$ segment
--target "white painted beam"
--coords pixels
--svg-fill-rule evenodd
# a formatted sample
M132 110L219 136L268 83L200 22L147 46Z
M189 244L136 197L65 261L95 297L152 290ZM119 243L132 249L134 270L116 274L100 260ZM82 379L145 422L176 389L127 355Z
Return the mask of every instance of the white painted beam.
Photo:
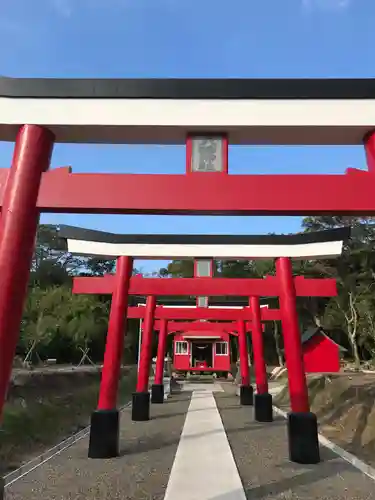
M100 242L72 239L67 239L68 251L73 254L106 257L131 256L138 259L206 258L227 259L271 259L279 257L289 257L297 259L319 259L334 258L342 254L343 241L333 241L303 244L285 245L225 245L209 244L205 245L193 244L124 244Z
M1 97L0 102L0 140L14 141L19 126L23 124L36 124L48 127L55 133L57 142L84 143L185 144L187 134L193 132L227 133L231 144L362 144L364 135L375 127L375 99L180 99L134 99L26 98Z

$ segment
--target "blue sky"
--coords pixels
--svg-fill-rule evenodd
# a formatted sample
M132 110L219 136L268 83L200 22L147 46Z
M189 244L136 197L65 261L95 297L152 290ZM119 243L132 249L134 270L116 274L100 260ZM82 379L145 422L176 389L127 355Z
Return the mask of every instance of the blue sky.
M198 0L2 0L0 7L0 74L9 76L46 77L374 77L373 38L375 11L375 0ZM232 219L216 217L105 216L45 215L42 222L72 224L115 232L160 233L246 233L291 232L300 230L300 218L237 217ZM231 173L342 173L347 167L366 168L363 147L231 147L228 165ZM72 165L74 172L184 173L184 147L56 145L52 166ZM0 142L0 166L9 167L13 145ZM145 271L158 268L159 262L141 263Z

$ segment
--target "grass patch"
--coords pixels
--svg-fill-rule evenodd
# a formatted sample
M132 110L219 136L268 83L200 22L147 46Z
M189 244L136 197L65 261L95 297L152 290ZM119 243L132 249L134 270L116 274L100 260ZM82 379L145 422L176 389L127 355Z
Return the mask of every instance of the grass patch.
M97 407L100 379L100 372L84 376L73 373L68 377L57 377L55 386L51 381L51 376L48 381L44 387L42 382L43 377L39 380L38 391L35 391L35 382L29 388L27 383L17 389L5 407L0 435L0 467L3 472L8 472L20 466L22 462L29 460L88 425L91 413ZM127 368L122 375L119 390L119 405L125 404L134 390L136 381L136 368Z

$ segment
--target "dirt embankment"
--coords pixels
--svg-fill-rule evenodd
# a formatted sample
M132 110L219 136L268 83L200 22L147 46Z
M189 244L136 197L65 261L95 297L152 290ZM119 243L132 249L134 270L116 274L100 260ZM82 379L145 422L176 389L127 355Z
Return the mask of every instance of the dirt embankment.
M9 388L0 434L0 472L6 472L12 470L73 434L88 425L91 413L96 408L101 374L100 370L82 371L78 370L64 371L48 370L44 372L21 372L14 375ZM122 368L122 373L119 392L119 403L123 404L128 401L135 386L136 374L136 367Z
M309 378L308 382L311 410L317 415L319 424L319 431L325 436L349 452L357 456L375 467L375 376L358 373L349 374L344 373L335 375ZM281 407L289 408L288 391L286 387L280 395L275 398L275 404Z

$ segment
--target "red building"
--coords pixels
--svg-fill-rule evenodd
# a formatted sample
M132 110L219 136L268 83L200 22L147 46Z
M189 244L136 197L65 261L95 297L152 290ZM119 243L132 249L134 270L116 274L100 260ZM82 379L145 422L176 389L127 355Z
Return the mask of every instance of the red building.
M230 334L226 332L218 332L206 331L200 332L195 331L191 332L176 333L174 336L173 347L173 361L175 372L197 372L198 374L206 372L214 372L218 374L228 373L230 370L231 359L230 358Z
M314 327L307 330L302 336L303 355L305 370L306 373L317 373L338 372L340 369L340 363L341 355L344 349L325 334L323 329Z

